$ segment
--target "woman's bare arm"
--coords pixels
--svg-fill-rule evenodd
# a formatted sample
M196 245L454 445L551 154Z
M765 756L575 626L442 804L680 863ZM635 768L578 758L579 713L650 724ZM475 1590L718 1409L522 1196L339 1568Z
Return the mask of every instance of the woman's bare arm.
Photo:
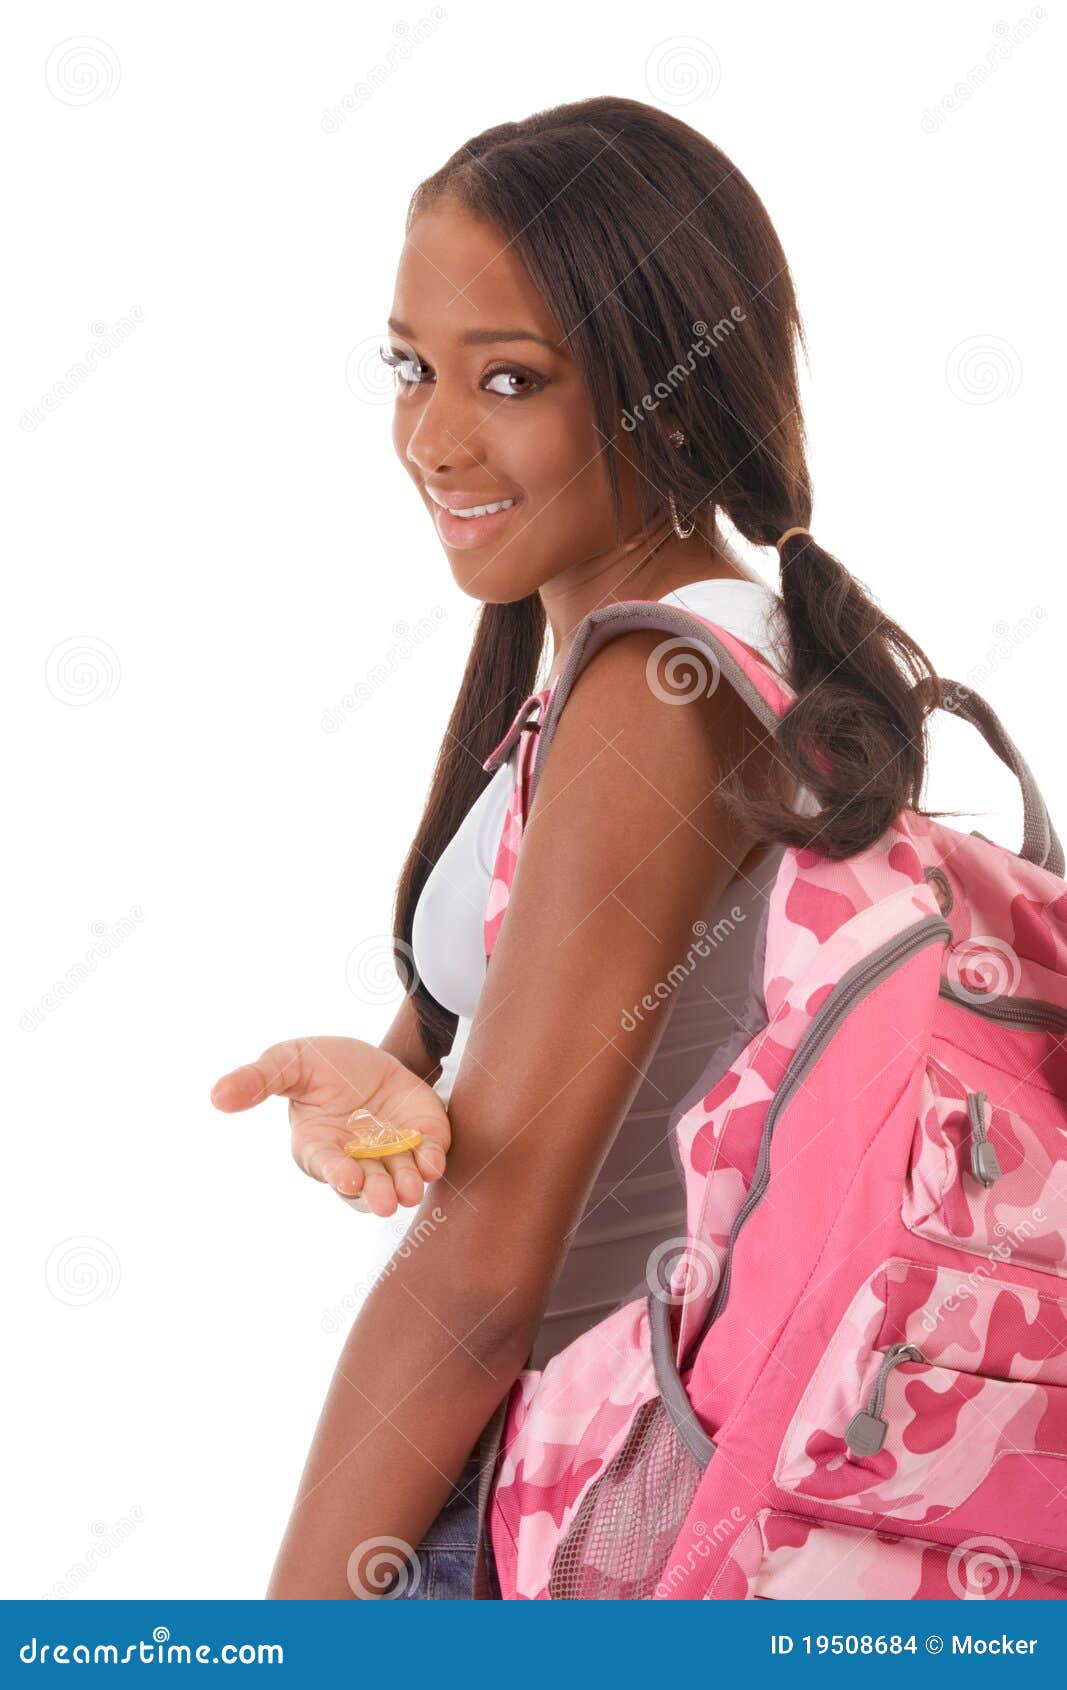
M406 1068L432 1086L441 1074L441 1063L429 1057L425 1047L411 998L405 995L400 1007L385 1035L379 1042L379 1047L398 1059Z
M623 1019L687 957L695 922L732 878L752 842L725 820L714 790L728 763L770 755L752 718L725 684L709 698L666 704L646 684L646 662L659 639L633 630L611 641L584 669L562 714L536 793L507 910L449 1103L453 1140L445 1175L424 1198L404 1244L361 1308L334 1374L268 1595L327 1599L375 1592L352 1588L346 1572L354 1550L388 1537L416 1547L448 1496L485 1423L522 1369L592 1183L638 1087L659 1031L655 1014Z

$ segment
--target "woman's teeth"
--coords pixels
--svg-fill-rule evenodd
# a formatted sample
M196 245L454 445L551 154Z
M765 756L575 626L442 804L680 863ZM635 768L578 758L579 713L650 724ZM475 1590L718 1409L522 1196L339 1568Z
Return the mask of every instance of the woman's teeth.
M453 510L448 513L461 518L469 518L480 517L510 508L515 502L509 499L500 502L471 508L463 510Z

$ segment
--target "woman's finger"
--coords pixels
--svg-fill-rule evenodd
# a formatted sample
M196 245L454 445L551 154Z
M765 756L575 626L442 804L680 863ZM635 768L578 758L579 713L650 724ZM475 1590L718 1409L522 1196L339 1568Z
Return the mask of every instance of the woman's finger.
M404 1206L415 1206L421 1201L424 1189L423 1181L416 1164L413 1154L409 1151L386 1156L380 1159L381 1164L391 1176L399 1203Z
M313 1178L330 1185L343 1196L356 1196L363 1190L364 1176L361 1163L345 1155L331 1142L307 1137L296 1131L291 1137L291 1152L299 1168Z
M447 1162L446 1150L438 1143L425 1137L423 1143L417 1147L414 1153L415 1162L421 1178L428 1184L437 1180L443 1175Z
M391 1174L379 1160L368 1159L363 1162L364 1174L363 1194L374 1214L384 1218L392 1216L398 1207L397 1194Z

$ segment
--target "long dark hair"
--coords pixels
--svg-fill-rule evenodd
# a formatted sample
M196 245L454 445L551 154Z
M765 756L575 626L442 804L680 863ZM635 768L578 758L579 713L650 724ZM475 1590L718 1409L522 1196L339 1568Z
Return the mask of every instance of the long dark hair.
M769 547L791 526L808 527L813 501L797 378L797 348L807 349L789 268L767 211L742 173L703 135L670 114L628 99L602 95L489 128L462 146L411 198L406 226L446 194L495 226L513 246L566 335L586 384L606 458L617 539L622 541L617 431L621 411L631 416L641 521L650 529L662 522L670 493L710 542L720 509L746 540ZM761 838L845 859L874 843L904 808L918 809L926 765L925 718L940 701L939 681L922 649L882 611L842 563L806 535L796 535L780 549L781 598L791 665L785 677L798 696L775 735L779 764L760 789L743 767L719 787L724 804ZM417 899L432 866L490 777L481 766L537 683L547 620L537 593L515 603L483 605L463 680L438 756L428 800L397 888L394 928L398 968L410 989L426 1050L436 1058L451 1045L457 1019L436 1002L410 969L412 920ZM683 429L687 444L679 451L641 402L667 382L669 426ZM797 814L782 783L782 768L815 795L818 813ZM713 345L694 361L694 341Z

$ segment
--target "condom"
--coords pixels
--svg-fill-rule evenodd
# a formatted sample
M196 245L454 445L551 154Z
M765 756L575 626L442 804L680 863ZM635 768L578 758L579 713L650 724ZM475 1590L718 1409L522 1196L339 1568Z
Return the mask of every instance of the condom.
M347 1118L350 1126L358 1122L367 1123L357 1128L356 1136L342 1147L345 1154L357 1159L378 1159L415 1148L422 1142L423 1134L414 1128L404 1132L376 1118L370 1110L358 1109Z

